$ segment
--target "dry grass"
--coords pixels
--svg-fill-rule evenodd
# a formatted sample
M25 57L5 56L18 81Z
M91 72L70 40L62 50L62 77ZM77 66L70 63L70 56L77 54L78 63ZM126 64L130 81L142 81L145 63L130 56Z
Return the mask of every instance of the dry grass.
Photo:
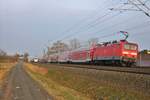
M3 81L5 77L10 70L16 63L0 63L0 88L1 86Z
M25 68L31 77L40 83L48 92L54 99L59 100L90 100L90 98L89 97L84 95L79 92L75 91L75 90L64 86L54 81L47 77L48 73L47 74L43 74L40 72L35 71L34 69L39 69L37 68L41 69L40 67L34 66L30 64L27 64L26 62L25 66L26 66Z
M59 67L56 65L39 65L41 64L37 65L44 68L45 67L49 69L49 72L42 77L39 78L43 79L47 79L46 82L44 81L41 81L41 83L45 83L49 80L53 81L55 83L51 83L51 85L54 84L58 84L58 83L62 86L67 88L71 88L73 90L77 91L82 94L87 95L85 96L90 97L95 100L139 100L149 100L150 96L149 97L150 81L150 76L143 75L139 75L123 73L118 73L114 72L93 70L83 69L69 68ZM61 90L57 89L55 89L59 91ZM60 93L63 94L63 92Z
M35 73L38 73L44 75L48 73L48 69L46 68L38 67L33 65L29 63L25 63L25 66L27 66L29 70L30 70Z

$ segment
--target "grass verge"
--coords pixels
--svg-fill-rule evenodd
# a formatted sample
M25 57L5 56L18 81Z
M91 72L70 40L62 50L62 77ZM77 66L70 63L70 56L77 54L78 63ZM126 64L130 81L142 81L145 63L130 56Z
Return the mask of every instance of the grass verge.
M16 63L0 63L0 87L1 87L4 79L7 75L8 73L11 69Z
M76 97L76 94L84 94L79 96L82 97L88 97L89 99L98 100L149 100L150 96L146 92L148 91L142 92L147 89L148 90L150 85L149 83L150 81L150 77L132 74L119 73L113 72L98 71L92 70L87 70L83 69L69 68L59 67L56 65L47 65L49 66L41 65L37 65L39 66L48 68L48 72L44 75L39 74L39 73L28 70L28 71L32 77L33 77L37 80L48 90L50 94L59 96L66 100L79 100L79 98L70 98L72 97ZM69 93L71 93L72 94L68 97L65 95ZM144 87L144 89L140 91L141 88L139 87ZM77 93L72 93L71 92L71 91L75 91ZM65 87L66 89L66 91L62 91ZM58 86L63 87L63 89L62 88L58 88ZM88 100L84 98L82 98L85 100ZM135 88L136 86L137 88L137 89Z
M75 90L64 86L60 84L55 81L54 81L47 77L47 76L49 72L43 74L43 71L34 71L38 69L38 70L42 69L40 67L34 66L30 64L27 64L26 62L25 66L26 66L25 68L28 73L31 77L42 85L54 99L59 100L90 100L90 98L89 97L84 95L79 92L75 91ZM44 70L43 68L42 70Z

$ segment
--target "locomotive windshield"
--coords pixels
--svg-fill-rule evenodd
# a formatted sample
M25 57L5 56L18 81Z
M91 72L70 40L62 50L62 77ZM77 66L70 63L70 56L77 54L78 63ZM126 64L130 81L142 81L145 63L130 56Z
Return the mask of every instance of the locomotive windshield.
M130 50L137 50L137 46L132 44L125 44L124 47L125 49Z

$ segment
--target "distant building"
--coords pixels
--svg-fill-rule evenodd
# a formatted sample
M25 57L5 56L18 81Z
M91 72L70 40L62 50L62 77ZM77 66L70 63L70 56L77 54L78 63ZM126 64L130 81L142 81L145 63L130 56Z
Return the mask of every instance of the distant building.
M63 52L67 50L68 50L68 45L64 43L60 42L62 41L57 41L55 44L54 42L52 47L48 47L48 49L47 54L50 55L56 53Z
M53 44L52 46L47 48L47 52L44 54L43 58L44 60L49 62L49 56L55 54L63 52L69 50L69 48L67 44L60 41L58 41L54 43Z

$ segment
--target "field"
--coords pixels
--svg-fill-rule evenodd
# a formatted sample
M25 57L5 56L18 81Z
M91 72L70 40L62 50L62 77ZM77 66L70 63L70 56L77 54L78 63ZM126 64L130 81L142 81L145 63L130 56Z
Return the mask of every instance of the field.
M4 79L13 66L16 64L16 59L14 57L8 56L0 56L0 87L1 87Z
M30 64L25 64L27 70L29 74L43 86L49 93L51 95L58 100L85 100L89 99L98 100L149 100L150 96L149 97L150 89L150 76L146 75L133 74L117 72L103 71L89 69L85 69L81 68L80 69L74 68L68 68L62 67L55 65L38 64L34 65ZM44 68L48 71L35 71L35 69L40 68Z
M0 63L0 87L1 87L4 79L13 66L15 63Z

